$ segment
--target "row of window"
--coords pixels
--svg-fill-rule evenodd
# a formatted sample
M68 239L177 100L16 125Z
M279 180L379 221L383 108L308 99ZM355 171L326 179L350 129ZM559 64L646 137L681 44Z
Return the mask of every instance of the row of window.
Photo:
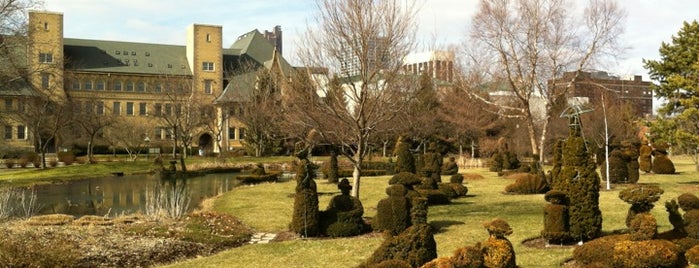
M53 57L52 53L39 53L39 63L53 63ZM214 62L202 62L202 71L215 71L215 66ZM128 65L130 60L126 59L121 62ZM138 66L138 62L134 58L133 62L134 66ZM136 51L131 51L131 56L136 56ZM123 51L123 55L129 55L129 51ZM116 50L115 53L116 55L120 55L121 51ZM150 52L145 52L145 56L150 56ZM172 64L168 64L168 68L172 68ZM153 67L153 65L149 63L149 67ZM184 65L181 66L184 68Z
M141 116L147 116L149 108L147 102L141 102L137 103L133 102L125 102L123 107L122 102L116 101L112 103L112 114L117 115L122 115L122 106L123 108L123 114L132 116L137 114ZM101 115L105 113L105 105L103 101L85 102L84 106L81 102L77 101L73 108L75 113L93 113ZM169 115L173 113L181 113L181 105L175 105L168 103L165 104L161 103L155 103L153 106L153 116ZM212 107L209 109L203 109L200 114L201 117L206 118L213 118L215 113ZM137 106L138 110L135 110Z
M90 80L80 81L75 79L72 83L72 90L94 90L101 91L106 89L114 91L139 92L146 92L152 90L146 82L140 82L126 81L128 82L116 81L112 82L109 86L106 81L100 80L94 81ZM167 85L164 89L162 83L155 83L151 85L153 92L158 93L165 91L166 92L170 92L171 88ZM204 80L204 94L212 94L213 90L213 80ZM179 85L178 90L184 90L184 85ZM48 80L47 85L45 88L48 88Z
M4 130L4 139L9 140L14 139L12 138L19 140L23 140L27 139L27 130L26 126L22 125L15 126L5 125Z

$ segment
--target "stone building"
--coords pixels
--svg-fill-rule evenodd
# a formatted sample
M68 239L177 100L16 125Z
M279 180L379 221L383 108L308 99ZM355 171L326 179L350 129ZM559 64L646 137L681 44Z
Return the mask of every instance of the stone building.
M26 51L27 59L23 79L12 88L7 87L0 89L0 95L5 111L16 111L22 104L22 100L40 91L58 102L69 102L74 113L104 114L116 117L123 128L113 127L111 131L133 131L132 135L149 141L149 146L172 146L172 128L165 115L176 114L187 107L198 107L197 119L205 121L192 130L192 146L205 151L216 153L242 146L241 141L245 140L245 127L238 118L241 106L249 99L249 94L256 85L256 73L263 68L281 78L288 78L292 68L276 49L281 49L281 27L275 26L274 45L259 31L254 30L242 35L227 49L222 42L222 26L214 25L193 24L186 29L186 45L177 45L66 38L63 34L63 13L30 10L28 33L26 37ZM30 148L35 144L25 123L18 120L5 120L2 132L6 144L17 147ZM57 149L65 148L67 140L75 140L81 137L69 137L65 135L56 139Z

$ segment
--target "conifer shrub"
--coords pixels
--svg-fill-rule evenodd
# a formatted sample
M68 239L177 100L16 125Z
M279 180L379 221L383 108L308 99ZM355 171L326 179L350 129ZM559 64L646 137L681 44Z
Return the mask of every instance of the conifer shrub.
M402 260L406 262L412 267L418 267L436 258L437 258L436 243L430 226L426 224L418 224L410 227L396 236L388 236L379 247L372 255L361 267L370 267L388 260Z
M450 198L442 191L438 189L416 189L416 190L422 197L426 198L429 205L442 205L451 203Z
M629 240L617 242L614 246L613 267L635 268L656 267L676 267L679 259L679 250L677 246L671 242L666 240L654 240L634 241Z
M684 215L684 229L686 233L689 238L699 239L699 210L695 209L694 209L687 211Z
M679 233L684 233L684 223L683 218L679 211L679 206L675 200L665 201L665 208L669 215L668 214L668 219L671 224L673 228L672 232Z
M423 163L420 169L421 173L424 177L431 178L437 182L441 182L441 176L442 158L440 154L433 152L429 152L422 155Z
M652 156L652 149L649 145L643 144L642 144L639 149L639 169L644 172L647 173L651 172Z
M414 197L409 199L411 203L410 214L410 221L411 225L423 224L427 224L428 206L428 202L426 198L420 197Z
M614 247L615 243L626 240L628 240L629 235L608 235L587 242L577 247L573 251L573 258L576 262L584 267L598 266L601 267L609 267L614 257Z
M454 266L452 267L467 268L477 268L484 267L484 258L482 252L482 247L480 243L478 243L471 247L469 246L457 249L454 254L451 260Z
M516 258L513 246L509 240L505 238L513 232L511 228L507 222L501 219L493 219L495 220L485 223L484 226L490 235L490 236L483 244L483 256L485 267L516 267Z
M630 183L637 183L640 177L639 170L640 166L638 158L640 154L639 150L638 143L629 143L625 145L623 152L625 161L626 159L627 175L627 181Z
M609 181L612 183L628 183L628 173L627 162L624 158L622 151L615 149L610 153L609 160ZM606 176L606 164L601 165L601 171L602 177L605 181L607 179Z
M326 178L329 183L335 183L339 182L339 177L338 172L339 170L337 153L333 152L331 152L330 159L327 168L327 173Z
M679 206L682 210L687 211L698 209L699 209L699 198L695 195L691 193L684 193L677 197L677 202Z
M654 217L648 212L647 212L637 214L630 223L629 226L631 232L629 239L635 241L650 240L654 238L657 234L657 223Z
M468 193L468 188L464 185L460 183L448 183L450 184L446 184L451 187L456 194L457 198L466 196Z
M450 178L450 183L462 184L464 179L464 176L461 174L453 174Z
M654 203L658 201L664 192L662 189L654 185L635 185L619 192L619 198L627 203L632 204L627 214L626 221L627 227L631 227L630 224L636 215L642 213L647 213L654 207Z
M536 194L545 193L549 188L547 183L545 179L535 174L527 173L519 173L511 175L507 177L516 181L506 186L505 191L506 193L521 194Z
M675 168L673 162L669 159L667 155L663 154L662 154L655 156L653 159L652 168L652 172L656 174L675 174Z
M547 239L548 243L555 244L559 244L564 243L570 240L568 216L568 208L566 205L566 196L564 192L555 190L550 190L544 196L545 200L550 203L545 206L544 211L544 228L541 233L542 237Z
M415 173L416 171L416 166L415 159L410 150L410 139L405 137L399 137L396 147L395 154L397 157L395 168L396 173L404 172Z
M58 160L66 165L71 165L76 161L76 157L72 151L67 151L69 152L58 152L57 155Z
M417 175L413 173L407 172L401 172L396 174L389 180L389 184L391 185L396 184L400 184L405 186L409 188L409 189L413 187L415 185L421 184L422 182L422 178Z
M372 222L372 226L374 230L385 231L395 235L401 232L410 226L411 222L411 200L406 195L408 191L402 184L394 184L387 187L386 192L389 196L383 199L378 202L376 215Z
M319 235L319 210L317 188L315 181L315 170L317 167L307 159L305 155L300 155L301 164L296 167L296 186L294 200L294 209L292 217L292 222L290 228L292 231L305 237L311 237Z
M689 265L699 265L699 245L695 245L697 246L694 246L685 252L685 257Z
M458 198L459 196L455 189L449 184L448 184L443 183L438 185L438 189L448 197L446 198L453 199Z
M449 156L448 162L444 163L444 164L441 170L441 174L444 175L453 175L458 174L458 170L459 170L457 163L455 161L455 157L451 156L450 158Z

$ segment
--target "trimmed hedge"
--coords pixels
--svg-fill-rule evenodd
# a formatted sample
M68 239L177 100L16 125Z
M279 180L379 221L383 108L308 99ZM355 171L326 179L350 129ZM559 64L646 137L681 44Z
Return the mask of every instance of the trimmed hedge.
M418 224L407 229L403 232L396 236L388 236L380 246L364 264L359 267L374 267L374 265L390 260L401 260L406 262L412 267L418 267L436 258L437 254L436 243L434 239L432 230L430 226L426 224Z
M527 173L518 173L507 176L507 179L515 179L515 182L505 187L505 193L524 194L539 194L547 192L549 188L548 184L545 179L535 174Z
M255 184L269 182L277 182L279 177L281 174L281 172L277 172L271 173L271 172L263 175L245 174L241 174L236 176L235 178L239 181L244 184Z

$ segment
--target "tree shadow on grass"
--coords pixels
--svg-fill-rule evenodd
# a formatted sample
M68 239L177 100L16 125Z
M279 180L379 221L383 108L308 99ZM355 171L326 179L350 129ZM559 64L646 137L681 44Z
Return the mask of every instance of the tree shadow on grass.
M462 225L465 223L461 221L443 220L441 221L430 221L429 224L433 229L435 233L439 233L446 232L448 228L449 227L455 225Z

